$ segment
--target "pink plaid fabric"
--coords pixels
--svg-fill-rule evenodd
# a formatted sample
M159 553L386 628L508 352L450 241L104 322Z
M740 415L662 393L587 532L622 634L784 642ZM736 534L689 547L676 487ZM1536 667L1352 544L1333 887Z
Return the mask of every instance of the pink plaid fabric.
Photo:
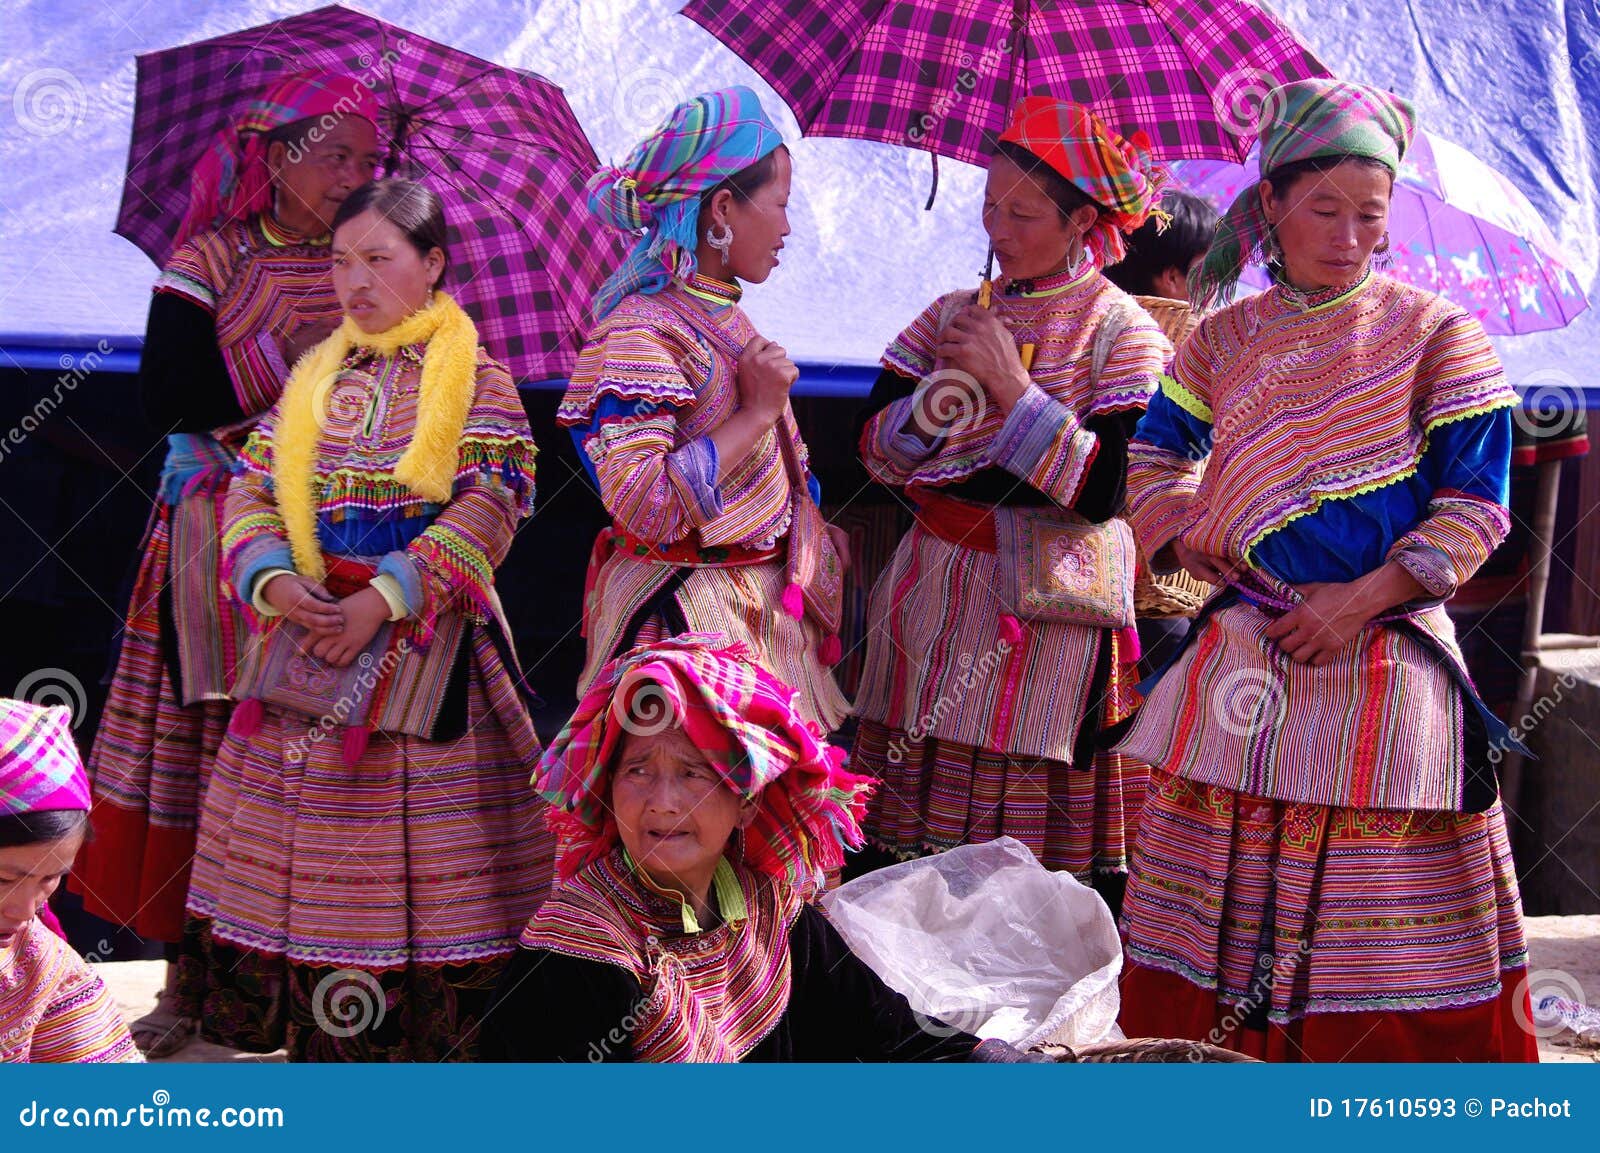
M532 72L496 65L361 13L335 5L216 38L138 57L133 133L117 231L164 265L187 207L190 174L219 131L238 122L255 95L284 75L316 70L350 76L371 87L383 109L380 143L387 153L384 173L423 181L442 197L450 230L451 270L446 287L473 317L484 344L522 380L565 377L577 359L593 294L626 253L625 237L596 230L584 204L584 185L599 163L559 87Z
M557 870L564 879L613 848L618 834L608 806L611 763L626 732L655 733L680 724L733 791L746 798L761 796L758 814L744 835L745 860L751 867L802 886L819 883L822 874L843 864L843 849L863 843L859 825L869 788L868 779L844 771L845 750L831 746L796 710L796 692L759 667L745 649L718 634L688 634L635 649L603 667L564 729L542 758L534 783L552 806L551 823L558 835Z
M71 733L71 712L62 706L41 707L21 700L0 697L0 812L9 815L61 810L87 810L90 806L89 783Z
M887 0L874 4L814 3L809 0L692 0L682 11L752 65L789 104L806 134L875 140L920 148L966 162L984 164L1009 110L1026 95L1045 95L1087 106L1124 137L1142 128L1150 135L1157 156L1243 160L1254 136L1249 106L1277 84L1329 73L1301 42L1263 8L1246 0L1054 0L1026 5L1023 25L1014 28L1011 0Z

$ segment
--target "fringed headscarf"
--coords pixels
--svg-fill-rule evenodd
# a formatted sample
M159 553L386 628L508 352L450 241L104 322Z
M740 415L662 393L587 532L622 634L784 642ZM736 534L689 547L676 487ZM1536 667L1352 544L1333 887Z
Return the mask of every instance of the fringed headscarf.
M745 648L718 634L688 634L636 649L603 667L560 735L543 756L533 781L552 806L549 820L558 837L556 871L565 880L615 847L619 832L609 808L612 766L626 732L650 734L680 725L728 786L743 799L760 798L755 818L743 834L744 864L803 888L819 886L824 873L842 866L844 849L862 844L860 821L870 786L868 779L843 770L844 750L832 746L797 711L795 691L758 666Z
M1137 228L1154 214L1161 218L1158 207L1161 193L1170 178L1168 170L1154 161L1148 136L1141 130L1124 139L1084 107L1045 96L1029 96L1017 104L999 141L1019 145L1078 188L1103 210L1100 218L1083 237L1086 248L1100 268L1122 260L1126 252L1123 235Z
M89 810L91 802L89 782L71 732L71 712L63 706L40 706L16 699L0 698L0 814L13 816L46 811Z
M1396 175L1417 127L1412 102L1372 87L1324 78L1298 81L1273 89L1263 103L1263 122L1259 133L1261 175L1264 180L1282 167L1300 161L1328 157L1369 158L1381 162ZM1246 264L1263 261L1270 230L1257 185L1250 185L1236 199L1220 222L1197 276L1191 277L1191 301L1201 309L1229 301Z
M240 120L219 133L195 167L191 180L189 204L175 243L176 247L222 218L243 219L266 211L270 207L271 179L266 162L268 132L312 117L356 115L379 127L380 104L371 90L357 79L336 74L307 72L284 77L265 89L249 104Z
M673 278L687 280L695 271L700 195L768 155L783 143L780 135L750 88L738 86L698 96L676 107L656 132L636 146L621 165L601 168L587 182L589 211L606 223L639 236L623 265L602 286L594 301L595 320L603 319L627 294L659 292Z

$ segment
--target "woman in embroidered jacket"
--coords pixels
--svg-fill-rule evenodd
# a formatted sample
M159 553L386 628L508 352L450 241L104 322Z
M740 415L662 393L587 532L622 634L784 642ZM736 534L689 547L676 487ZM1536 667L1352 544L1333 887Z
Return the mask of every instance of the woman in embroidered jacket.
M837 603L847 556L843 534L822 522L815 503L821 498L787 395L799 372L782 348L760 337L738 303L741 282L762 283L777 266L787 228L790 156L752 91L738 87L699 96L675 108L660 131L636 147L622 166L600 170L590 182L590 209L607 224L643 234L627 261L595 298L597 323L576 366L556 419L571 431L615 525L596 542L585 601L588 659L579 694L608 660L638 643L687 631L722 631L747 644L779 679L799 688L804 714L831 732L849 710L828 669L838 660Z
M993 309L961 291L937 300L888 347L861 438L862 461L876 479L907 492L917 519L872 593L854 766L883 779L866 818L867 835L880 847L904 856L1009 834L1027 844L1046 866L1098 880L1115 902L1125 867L1125 844L1147 784L1143 767L1093 753L1096 732L1128 711L1134 661L1133 630L1041 619L1020 620L1005 586L1020 550L999 554L998 526L1017 510L1071 510L1091 522L1107 522L1122 504L1126 444L1169 349L1150 317L1097 271L1122 255L1122 234L1146 220L1165 174L1151 165L1145 138L1120 139L1083 108L1033 96L1018 106L989 169L983 219L1005 278ZM1078 575L1092 589L1131 580L1131 555L1112 572L1095 567Z
M797 693L756 665L748 651L720 636L688 634L634 650L603 668L540 767L538 779L559 835L557 869L565 879L529 924L485 1022L484 1054L492 1059L534 1061L778 1061L1027 1059L1000 1042L985 1042L950 1028L929 1029L848 947L811 900L827 872L840 867L845 844L859 844L858 815L868 782L841 769L844 758L802 714Z
M1492 767L1511 739L1474 696L1442 603L1505 535L1512 393L1480 325L1456 305L1372 271L1371 256L1384 250L1392 181L1416 126L1409 102L1363 86L1314 79L1277 89L1261 137L1263 182L1229 209L1193 288L1200 304L1228 294L1250 256L1264 250L1276 284L1266 292L1207 317L1181 350L1130 447L1129 516L1155 566L1181 564L1196 578L1228 586L1208 601L1186 646L1156 685L1119 748L1156 766L1126 898L1122 1027L1129 1033L1213 1039L1269 1058L1291 1060L1533 1060L1520 904Z
M482 351L471 319L437 286L445 271L444 218L437 198L421 185L395 180L368 185L345 201L334 221L334 281L346 317L341 328L299 362L280 401L247 443L228 500L224 561L239 598L265 621L241 666L237 706L204 800L186 929L197 945L182 958L182 992L203 1010L204 1035L253 1052L287 1044L293 1060L467 1060L474 1050L476 1021L521 927L548 888L553 849L525 772L539 751L492 580L520 519L532 511L534 450L523 407L506 369ZM361 1006L359 1030L340 1013Z
M85 838L90 803L89 784L70 733L70 711L60 707L42 708L22 701L0 698L0 1062L138 1062L142 1059L112 997L99 976L43 920L49 898L61 882Z
M218 570L223 495L234 459L253 425L277 398L294 360L329 333L339 317L329 278L328 232L339 201L371 179L377 163L377 102L363 83L334 74L289 75L265 90L201 160L194 174L189 211L171 256L156 283L141 362L140 389L148 418L169 440L157 503L147 532L114 680L88 764L95 791L94 831L70 882L92 913L169 944L169 961L181 934L201 791L229 717L228 696L245 627ZM157 1056L174 1051L192 1035L194 1023L181 1017L170 980L156 1011L133 1027L136 1040ZM318 119L338 116L311 144L304 137Z

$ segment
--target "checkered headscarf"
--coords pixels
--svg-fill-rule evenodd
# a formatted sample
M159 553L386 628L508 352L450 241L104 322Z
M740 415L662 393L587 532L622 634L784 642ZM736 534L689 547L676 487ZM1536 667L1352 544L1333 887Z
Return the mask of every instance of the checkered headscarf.
M589 209L602 221L640 236L622 267L607 280L594 299L595 320L603 319L625 296L635 292L652 293L662 290L673 276L685 280L694 273L700 195L770 154L783 142L751 88L738 86L697 96L675 108L656 132L636 146L621 165L600 168L587 183Z
M89 810L90 792L88 780L71 733L71 712L63 706L43 707L16 699L0 698L0 814L12 815L61 810Z
M1375 88L1329 79L1310 79L1279 86L1268 94L1262 106L1263 122L1260 129L1260 171L1264 179L1286 164L1335 155L1379 160L1396 175L1416 129L1416 117L1412 102ZM1191 300L1203 309L1218 301L1227 302L1247 263L1260 258L1270 232L1257 185L1250 185L1236 199L1220 222L1199 273L1191 279Z
M237 122L221 132L197 164L192 176L188 210L178 232L175 247L214 224L218 218L242 219L269 209L271 178L266 165L266 133L311 117L358 115L378 127L380 110L376 96L363 82L337 74L307 72L284 77L261 92Z
M760 798L757 814L744 835L744 860L752 868L802 886L818 884L823 874L842 865L844 848L862 844L859 822L869 788L868 779L844 771L845 750L831 746L796 710L796 692L759 667L745 649L719 634L690 634L635 649L602 668L566 726L543 756L534 779L537 790L551 803L550 821L558 836L557 872L565 880L616 844L618 831L609 807L612 766L626 732L650 734L679 724L725 782L741 799Z
M1143 224L1159 204L1161 191L1169 179L1168 170L1154 162L1149 138L1142 131L1124 139L1084 107L1045 96L1029 96L1017 104L1000 141L1020 145L1078 188L1103 210L1101 218L1083 237L1087 249L1101 268L1119 261L1126 255L1122 236Z

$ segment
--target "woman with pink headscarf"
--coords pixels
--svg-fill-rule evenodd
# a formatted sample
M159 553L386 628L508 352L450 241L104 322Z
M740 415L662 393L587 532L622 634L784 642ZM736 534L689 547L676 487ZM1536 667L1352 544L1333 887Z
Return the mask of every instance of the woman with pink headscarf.
M39 707L22 701L0 698L0 1062L139 1062L140 1056L113 998L99 976L45 923L48 899L61 882L86 836L90 788L70 732L70 715L64 707Z
M90 912L166 944L171 962L180 939L201 792L231 713L228 693L244 630L232 597L221 581L218 541L225 489L238 448L284 387L291 364L332 330L340 316L330 277L329 227L340 202L374 175L378 162L378 99L360 81L339 75L308 73L286 76L258 94L195 166L188 214L154 288L141 362L140 389L148 420L169 439L159 494L146 537L110 694L88 763L94 785L93 832L72 882ZM172 1053L194 1033L194 1020L178 1006L170 979L154 1012L134 1024L135 1040L154 1056Z

